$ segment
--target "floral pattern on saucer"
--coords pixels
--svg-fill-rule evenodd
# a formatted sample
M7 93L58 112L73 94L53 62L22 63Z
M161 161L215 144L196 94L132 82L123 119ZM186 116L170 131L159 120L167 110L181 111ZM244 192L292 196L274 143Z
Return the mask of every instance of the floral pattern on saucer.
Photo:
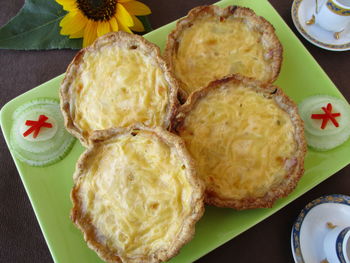
M291 241L292 250L294 259L296 263L306 263L308 262L305 258L302 252L301 241L301 230L304 220L308 216L310 211L314 208L322 204L343 204L349 206L349 212L350 210L350 196L343 195L339 194L330 195L322 196L314 200L306 205L301 211L294 224L292 228ZM313 252L307 251L308 254ZM321 222L325 224L327 222ZM323 219L326 221L328 219ZM326 226L325 227L326 230Z
M311 18L314 13L315 7L315 0L294 0L292 7L291 13L293 22L295 26L301 35L307 40L313 44L324 49L335 51L343 51L350 50L350 25L341 34L341 38L338 40L334 39L332 32L326 31L320 27L316 24L312 25L306 25L306 21Z

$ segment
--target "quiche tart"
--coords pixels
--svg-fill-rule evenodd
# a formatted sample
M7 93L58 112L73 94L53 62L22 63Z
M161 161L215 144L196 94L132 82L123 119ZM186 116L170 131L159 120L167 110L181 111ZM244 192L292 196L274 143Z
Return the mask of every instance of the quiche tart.
M195 224L203 214L204 187L201 181L197 176L192 160L187 151L181 138L160 128L148 128L138 125L127 129L117 128L94 132L88 148L79 159L74 176L74 185L71 195L73 206L71 213L71 219L82 232L89 247L94 250L103 259L108 262L160 262L165 261L177 254L180 248L191 239L194 233Z
M95 41L93 45L81 50L75 57L68 68L60 89L61 107L65 120L65 124L68 131L81 140L86 147L88 140L93 131L106 129L114 127L127 127L138 122L142 123L149 127L160 126L167 129L177 106L177 99L178 85L172 74L161 57L159 48L141 37L123 32L113 32L105 35Z
M180 81L180 86L184 92L188 94L200 88L207 86L210 82L232 74L238 73L245 76L254 78L266 83L272 83L277 77L280 71L282 59L282 47L276 35L273 27L268 21L261 17L256 15L251 9L237 6L230 6L224 9L216 6L200 6L191 10L188 15L178 21L176 27L168 37L167 43L164 55L169 66L174 72L176 76Z
M304 170L304 158L306 151L303 122L298 113L296 105L283 92L280 88L262 83L239 75L234 75L227 78L215 81L205 88L191 94L186 103L180 107L175 126L173 128L184 140L188 150L197 163L199 176L204 182L206 186L206 195L205 200L208 204L239 209L271 207L276 199L287 195L294 189Z

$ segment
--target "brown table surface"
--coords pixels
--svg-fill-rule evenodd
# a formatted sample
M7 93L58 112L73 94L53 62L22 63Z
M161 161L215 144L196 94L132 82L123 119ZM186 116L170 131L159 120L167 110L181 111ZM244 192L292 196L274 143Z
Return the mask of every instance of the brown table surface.
M290 244L291 226L302 208L309 202L322 195L338 193L350 195L350 165L343 169L275 214L198 260L200 262L293 262ZM53 262L50 254L21 181L4 139L0 135L0 258L0 262ZM0 108L11 99L64 72L67 66L77 51L67 50L39 51L16 51L0 50ZM346 98L350 101L350 84L346 81L350 80L350 52L333 52L324 50L314 46L302 38L296 30L292 22L290 11L292 1L269 0L278 12L303 43ZM144 0L151 8L153 13L150 17L153 27L157 28L184 15L194 6L213 3L216 1L180 0L165 1L153 0ZM4 24L17 13L23 4L24 0L15 0L11 1L1 0L0 19L0 25Z

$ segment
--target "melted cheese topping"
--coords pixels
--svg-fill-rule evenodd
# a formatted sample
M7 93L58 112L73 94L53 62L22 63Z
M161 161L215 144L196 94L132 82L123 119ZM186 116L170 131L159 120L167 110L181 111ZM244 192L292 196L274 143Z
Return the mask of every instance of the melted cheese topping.
M137 49L124 49L115 47L104 47L98 52L86 52L84 56L82 65L80 69L79 77L75 82L75 111L74 122L84 131L90 132L94 130L104 129L114 127L126 127L137 122L141 122L148 126L163 126L163 124L167 109L168 95L168 85L165 79L162 70L155 63L154 58L148 56Z
M216 17L207 17L198 20L189 28L185 29L178 41L179 45L177 53L173 58L175 71L176 75L186 84L187 92L192 92L200 87L204 87L212 81L234 73L239 73L245 76L252 77L264 81L268 80L271 76L271 60L265 56L266 51L263 46L261 40L261 33L256 30L251 28L240 18L235 18L231 17L222 22Z
M196 106L185 119L184 126L180 133L193 157L198 162L199 174L205 182L209 192L214 192L221 198L239 199L264 196L268 190L280 183L286 174L285 162L296 152L296 143L294 139L294 128L288 114L279 107L273 99L269 99L249 88L239 87L233 89L221 88L209 93L205 98L198 101Z
M90 165L87 173L81 183L79 193L83 203L83 211L88 213L99 234L99 241L113 251L119 248L118 254L123 258L130 258L142 255L149 255L157 250L170 248L181 230L184 220L191 212L190 202L193 191L186 177L186 170L176 151L168 146L157 138L151 136L145 132L140 132L137 136L127 135L121 136L100 149Z

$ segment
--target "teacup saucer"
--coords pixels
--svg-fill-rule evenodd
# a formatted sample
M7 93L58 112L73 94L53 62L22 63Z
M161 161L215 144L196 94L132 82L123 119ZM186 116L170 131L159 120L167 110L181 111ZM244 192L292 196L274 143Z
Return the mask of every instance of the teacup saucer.
M324 49L335 51L343 51L350 50L350 25L340 34L340 38L338 40L333 37L333 33L325 30L320 27L317 23L317 18L315 24L311 25L306 25L306 21L307 21L311 18L315 11L315 0L294 0L291 12L293 21L295 26L302 36L307 40L313 44Z
M343 225L346 226L350 225L349 218L350 220L350 196L335 194L331 195L323 196L309 203L305 207L300 213L296 221L293 226L291 236L291 244L294 261L297 263L318 262L322 262L326 257L323 247L323 242L326 235L331 229L327 227L327 223L339 226Z

